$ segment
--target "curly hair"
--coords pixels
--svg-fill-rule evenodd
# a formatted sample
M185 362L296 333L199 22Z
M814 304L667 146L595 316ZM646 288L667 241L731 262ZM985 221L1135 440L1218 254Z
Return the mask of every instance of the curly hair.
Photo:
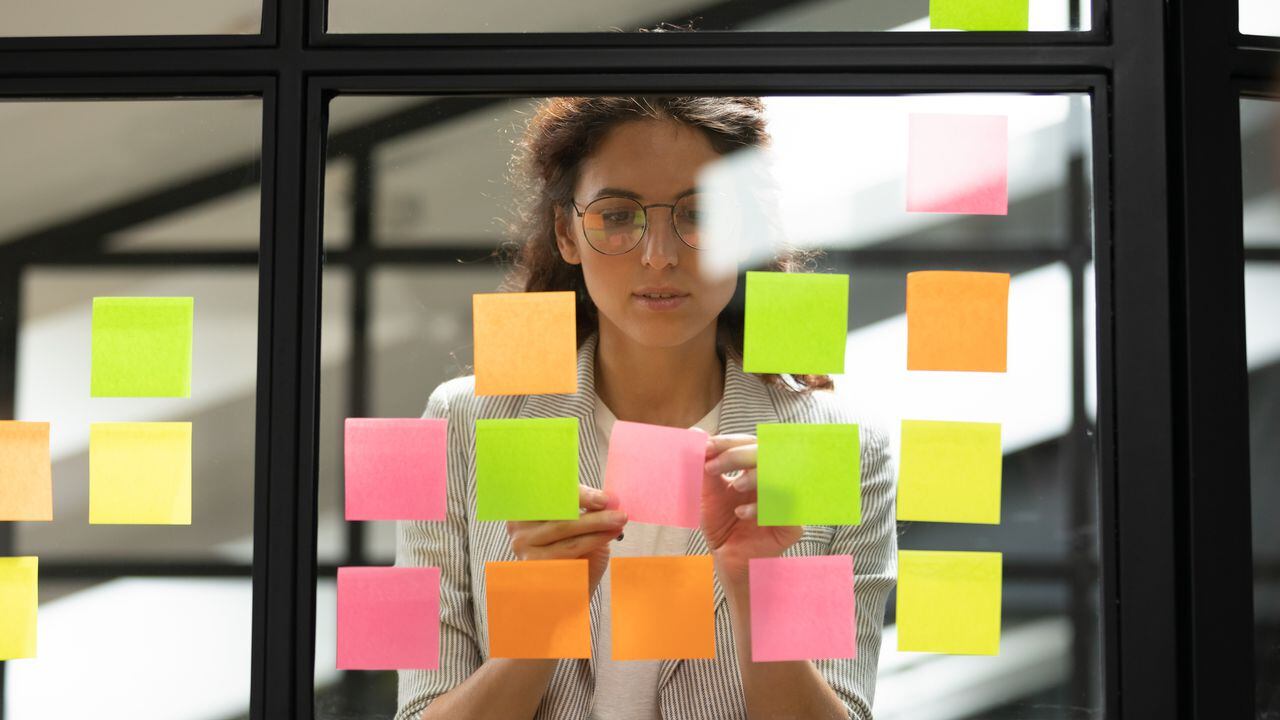
M512 156L507 177L515 192L514 220L507 224L508 242L503 249L512 267L501 287L509 291L573 291L577 301L577 335L579 344L599 327L597 309L586 288L582 267L563 260L556 245L555 208L569 209L581 166L614 126L633 120L674 120L701 131L720 155L748 148L767 148L771 141L766 125L764 104L759 97L607 96L603 97L552 97L538 101ZM735 294L718 319L718 345L722 351L742 362L745 301L745 277L740 273ZM818 252L798 250L778 241L776 254L762 269L787 272L810 271ZM803 392L834 387L829 375L763 375L764 380ZM781 230L770 228L781 241Z

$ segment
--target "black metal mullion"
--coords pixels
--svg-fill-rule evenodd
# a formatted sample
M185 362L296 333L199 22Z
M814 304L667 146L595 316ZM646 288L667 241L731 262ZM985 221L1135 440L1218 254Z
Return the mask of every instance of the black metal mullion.
M352 298L350 310L350 361L348 365L348 388L347 411L348 417L367 417L369 413L368 397L370 386L369 360L370 356L370 255L375 174L371 147L354 156L353 169L352 228L349 269L352 285ZM366 523L359 521L347 521L346 526L347 549L345 564L356 566L367 564L366 541Z

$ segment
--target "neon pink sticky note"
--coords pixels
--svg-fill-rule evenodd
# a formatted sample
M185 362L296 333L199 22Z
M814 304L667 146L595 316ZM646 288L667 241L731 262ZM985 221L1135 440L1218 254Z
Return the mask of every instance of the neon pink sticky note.
M439 652L440 569L435 567L339 567L337 574L337 669L362 670L433 669L438 668Z
M754 558L749 561L749 576L752 658L756 662L849 658L856 657L856 621L854 599L853 560L850 555Z
M416 419L347 418L344 427L345 514L346 520L444 520L446 515L446 472L447 420L434 418Z
M700 429L685 429L623 421L614 422L610 437L604 488L620 497L620 505L631 521L696 529L700 523L700 498L702 477L708 435Z
M1008 118L1003 116L931 114L911 114L909 120L909 139L907 183L907 212L1008 215Z

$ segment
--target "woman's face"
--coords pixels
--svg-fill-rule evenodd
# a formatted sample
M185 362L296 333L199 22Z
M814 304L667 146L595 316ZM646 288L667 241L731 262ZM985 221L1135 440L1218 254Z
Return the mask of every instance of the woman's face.
M686 245L674 231L670 208L649 208L648 225L639 245L620 255L607 255L594 250L583 235L581 218L557 207L557 242L562 257L571 264L581 264L589 294L599 310L601 324L609 323L638 344L654 347L678 346L705 332L714 333L717 317L730 301L736 286L736 274L710 280L699 273L699 251ZM645 206L654 203L674 204L681 196L695 190L700 169L721 157L701 131L675 121L642 120L623 123L610 130L594 153L582 163L573 198L579 211L598 196L632 196ZM674 295L669 299L656 299L653 295Z

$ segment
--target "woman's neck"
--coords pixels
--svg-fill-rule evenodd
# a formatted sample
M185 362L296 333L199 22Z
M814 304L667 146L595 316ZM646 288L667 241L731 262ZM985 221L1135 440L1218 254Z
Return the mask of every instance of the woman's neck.
M595 389L604 403L619 420L677 427L691 427L705 416L722 397L724 369L716 349L716 328L714 324L684 344L670 347L650 347L639 345L616 328L601 322L595 361Z

